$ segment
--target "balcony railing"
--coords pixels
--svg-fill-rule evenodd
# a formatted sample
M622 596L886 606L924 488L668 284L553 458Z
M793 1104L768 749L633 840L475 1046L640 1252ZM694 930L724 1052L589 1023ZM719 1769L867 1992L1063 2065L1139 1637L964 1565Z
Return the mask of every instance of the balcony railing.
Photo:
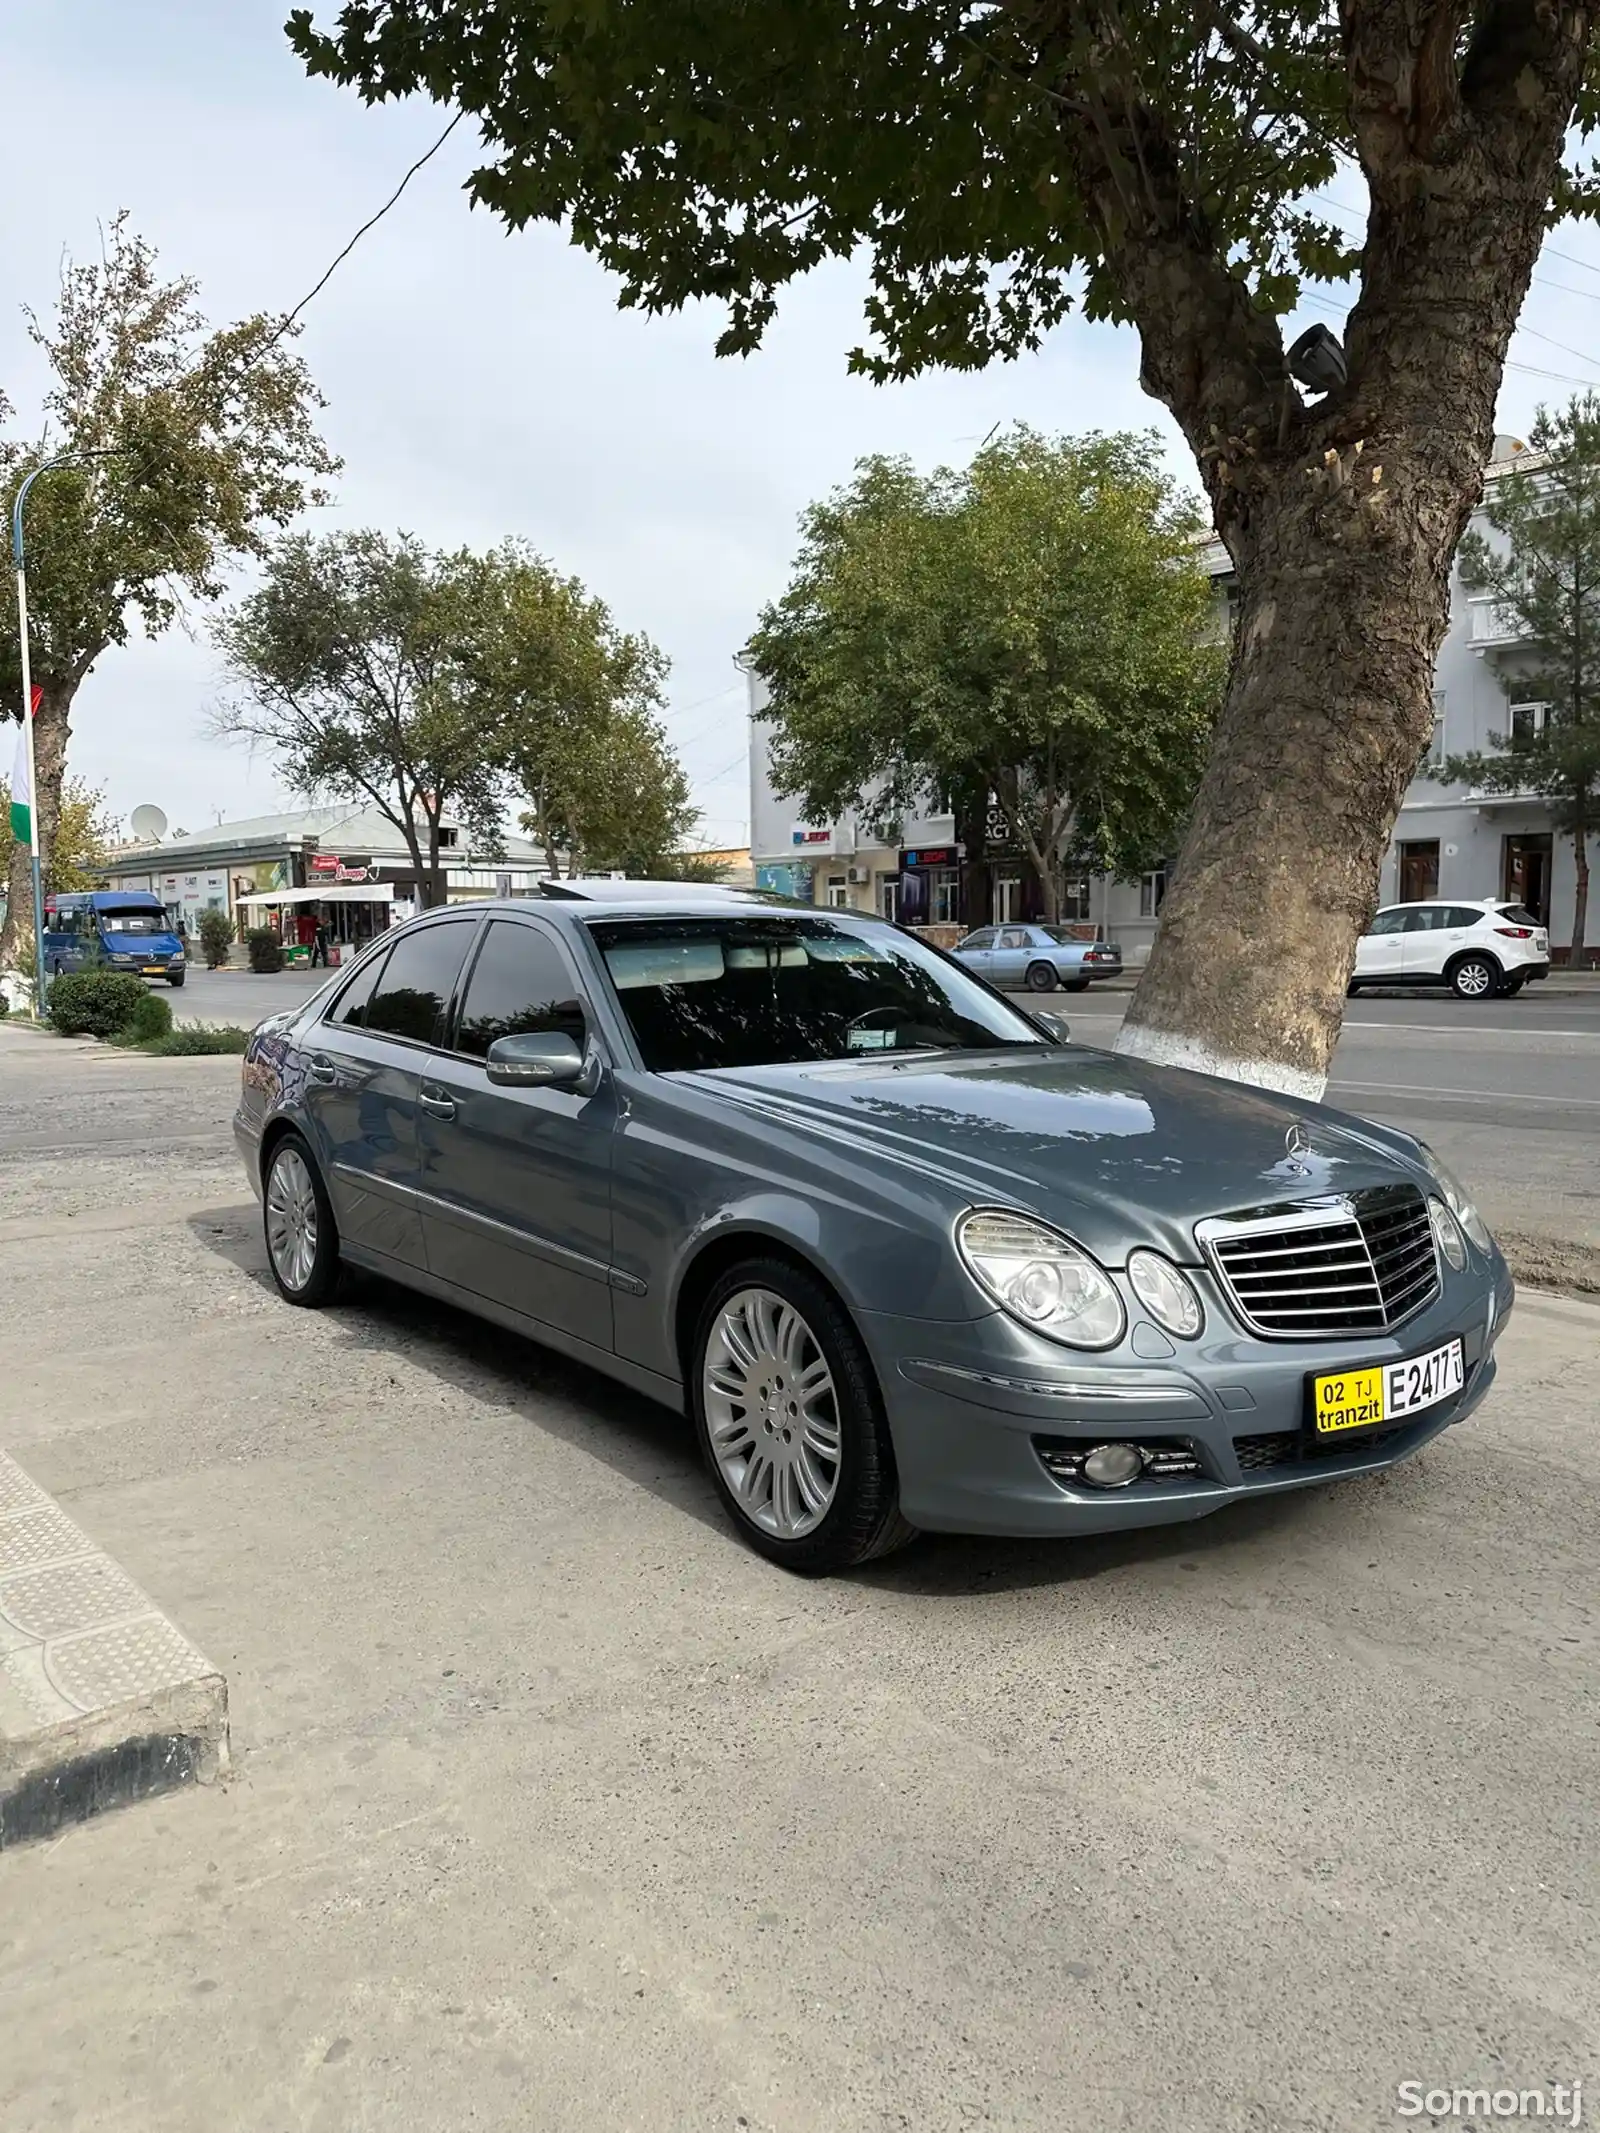
M1513 645L1523 640L1528 633L1512 607L1491 598L1474 598L1469 603L1469 642L1476 649Z

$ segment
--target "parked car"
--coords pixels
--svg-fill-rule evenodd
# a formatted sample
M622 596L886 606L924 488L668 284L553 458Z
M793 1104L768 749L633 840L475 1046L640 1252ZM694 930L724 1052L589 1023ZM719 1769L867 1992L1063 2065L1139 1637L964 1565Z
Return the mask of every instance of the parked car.
M1073 1046L1059 1017L1022 1011L923 941L861 914L756 907L748 900L631 901L625 882L607 898L503 902L431 913L393 931L312 1000L268 1018L251 1037L235 1124L278 1290L293 1305L326 1303L348 1261L532 1336L692 1415L716 1490L738 1530L771 1560L803 1572L835 1571L883 1552L918 1528L1066 1536L1194 1519L1241 1500L1389 1467L1474 1410L1489 1388L1513 1285L1483 1221L1447 1170L1406 1134L1278 1094Z
M1030 991L1049 992L1059 984L1072 991L1085 991L1094 979L1119 975L1122 969L1121 948L1114 943L1080 939L1064 928L1037 923L981 928L967 935L953 951L961 962L997 987L1026 986Z
M46 900L43 941L46 971L52 976L81 969L91 961L150 977L163 978L171 987L182 987L186 976L185 944L163 902L148 891L94 891L54 894Z
M1549 972L1548 934L1543 922L1520 905L1503 900L1433 900L1397 904L1380 910L1359 944L1349 989L1353 995L1365 986L1447 986L1464 999L1515 995L1529 979L1543 980Z

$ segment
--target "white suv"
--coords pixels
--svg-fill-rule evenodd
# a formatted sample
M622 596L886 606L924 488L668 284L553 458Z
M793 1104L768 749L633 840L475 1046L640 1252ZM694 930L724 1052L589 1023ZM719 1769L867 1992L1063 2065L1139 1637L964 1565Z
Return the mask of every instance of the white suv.
M1353 994L1368 985L1418 986L1447 984L1462 999L1517 994L1528 979L1544 979L1549 971L1548 934L1543 924L1522 906L1499 900L1443 900L1399 904L1380 910L1360 942L1348 990Z

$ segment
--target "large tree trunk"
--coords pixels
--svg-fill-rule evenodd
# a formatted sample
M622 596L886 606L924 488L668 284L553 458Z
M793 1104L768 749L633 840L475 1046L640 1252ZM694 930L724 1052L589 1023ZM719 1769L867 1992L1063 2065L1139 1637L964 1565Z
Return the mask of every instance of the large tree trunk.
M1120 12L1106 0L1078 0L1060 13L1084 35L1061 41L1062 142L1100 227L1119 295L1141 333L1143 384L1172 410L1196 455L1244 600L1229 687L1212 757L1149 962L1117 1042L1120 1050L1315 1096L1323 1089L1357 939L1373 903L1385 842L1426 738L1434 659L1445 628L1450 562L1482 485L1503 362L1541 243L1562 149L1600 8L1591 0L1486 0L1462 61L1454 46L1462 11L1443 0L1341 0L1351 120L1371 203L1357 300L1346 331L1347 381L1309 405L1290 374L1278 321L1257 307L1191 195L1185 157L1132 71L1119 72Z
M1569 967L1575 970L1583 969L1585 956L1590 873L1588 857L1588 828L1586 811L1579 816L1574 826L1573 837L1576 877L1573 928L1569 953Z
M70 712L77 685L42 680L39 705L33 721L37 788L34 803L38 810L42 870L48 883L50 860L60 814L70 727ZM13 845L8 888L9 898L7 918L0 939L0 969L15 967L24 944L33 941L33 903L30 848L23 842ZM14 747L15 727L8 723L0 728Z
M1181 857L1164 902L1157 941L1132 1005L1122 1049L1143 1057L1319 1097L1338 1030L1355 945L1377 905L1380 866L1393 823L1431 727L1434 660L1447 623L1447 562L1464 502L1392 450L1375 485L1365 451L1327 467L1286 469L1274 496L1257 486L1248 534L1237 536L1243 597L1226 700Z

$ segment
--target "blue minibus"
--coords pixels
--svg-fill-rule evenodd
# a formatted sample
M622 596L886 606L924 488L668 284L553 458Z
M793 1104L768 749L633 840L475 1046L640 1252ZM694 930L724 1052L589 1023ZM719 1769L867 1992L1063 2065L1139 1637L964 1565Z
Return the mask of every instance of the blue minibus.
M44 942L46 971L51 975L74 971L91 961L165 980L174 988L183 985L186 973L185 948L161 899L147 891L95 891L52 895L46 899Z

